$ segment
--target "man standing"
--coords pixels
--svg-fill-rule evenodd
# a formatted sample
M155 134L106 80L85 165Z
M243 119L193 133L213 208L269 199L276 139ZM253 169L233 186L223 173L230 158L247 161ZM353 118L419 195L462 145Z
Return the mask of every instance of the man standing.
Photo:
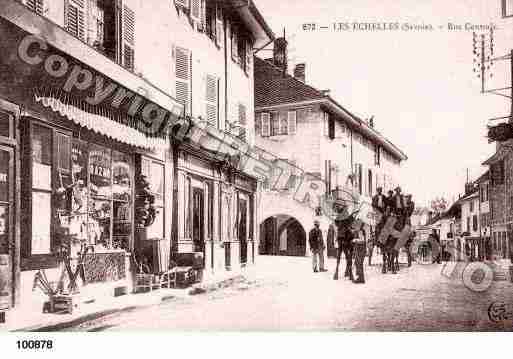
M395 193L392 200L392 208L394 213L399 217L403 217L405 213L405 204L404 197L401 193L401 189L399 186L395 188Z
M441 253L440 238L437 233L436 229L433 229L431 235L430 235L433 239L437 248L433 248L433 245L432 248L432 252L436 253L436 258L433 258L433 262L431 263L435 263L435 262L439 264L441 263Z
M386 197L382 192L382 187L377 187L377 193L372 199L372 206L379 220L377 224L374 232L374 236L369 236L368 245L369 243L369 256L368 260L370 266L372 260L373 250L375 245L375 241L376 241L384 225L387 218L386 213L387 208L388 204L388 201Z
M318 220L314 220L314 227L309 233L309 242L310 248L312 252L312 262L313 272L317 272L322 271L326 271L324 268L324 259L323 257L324 245L322 237L322 232L319 228L320 224Z
M359 228L355 233L355 236L353 240L354 244L355 255L356 275L357 278L352 283L361 284L365 283L364 272L364 262L366 251L366 243L367 239L366 237L366 233L363 227L364 225L362 222Z

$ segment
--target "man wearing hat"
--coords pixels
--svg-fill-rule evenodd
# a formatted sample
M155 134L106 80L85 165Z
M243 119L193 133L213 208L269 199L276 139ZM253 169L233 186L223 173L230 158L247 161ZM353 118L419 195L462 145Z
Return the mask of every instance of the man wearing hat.
M357 229L354 234L354 239L353 239L355 255L356 277L352 283L361 284L365 283L364 272L364 262L366 251L367 234L364 228L364 223L360 222Z
M322 232L319 227L320 227L320 223L317 219L314 222L314 227L309 233L309 242L310 248L312 252L312 262L313 272L325 272L326 270L324 267L324 244L322 236Z
M404 216L405 212L405 204L404 197L401 192L401 189L398 185L395 189L395 193L392 199L392 207L393 211L396 215L400 217Z

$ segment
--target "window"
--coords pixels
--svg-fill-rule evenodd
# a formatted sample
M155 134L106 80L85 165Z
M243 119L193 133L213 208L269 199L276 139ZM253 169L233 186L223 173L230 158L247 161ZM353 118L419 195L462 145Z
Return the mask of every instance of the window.
M470 232L471 228L470 223L471 219L472 218L468 217L466 219L466 231L469 232Z
M247 114L246 106L243 104L239 103L238 108L238 121L240 126L238 135L239 139L245 142L247 141L246 134Z
M368 195L371 196L373 195L373 176L372 171L370 168L368 171Z
M502 4L502 17L512 17L513 15L513 1L511 0L501 0Z
M490 173L492 185L500 185L504 184L504 160L494 163L490 166Z
M380 166L381 162L381 147L379 145L375 144L374 143L374 148L375 164L376 166Z
M358 188L359 194L363 194L363 173L362 164L357 164L357 174Z
M471 213L474 212L474 200L470 200L470 211Z
M272 112L271 115L271 136L275 136L280 135L279 115L278 113L279 112Z
M218 95L219 81L216 76L208 75L206 77L206 93L205 97L206 101L206 120L212 125L218 127Z
M279 115L279 134L282 135L287 135L288 131L288 122L287 113L284 112L280 112Z
M51 253L51 225L52 213L51 209L52 195L52 178L53 160L52 156L53 148L52 129L38 125L34 125L32 129L31 138L32 180L32 187L31 191L32 206L31 211L32 225L31 250L30 255L45 254Z
M164 238L164 217L164 203L165 169L163 164L159 162L151 160L147 158L143 158L141 162L141 173L148 178L150 189L155 198L155 205L157 212L154 223L148 228L147 232L148 238Z
M174 0L176 6L181 7L185 9L187 9L189 8L189 4L190 0Z
M131 9L124 5L122 15L122 65L129 70L134 71L135 65L135 13Z
M74 36L82 40L85 40L86 29L85 12L85 0L67 0L65 9L66 29L69 32Z
M175 47L173 50L174 61L175 67L175 79L176 99L184 105L185 114L190 114L190 92L191 70L191 55L189 50L179 47Z
M473 215L472 220L472 228L474 232L478 230L478 217L477 215Z
M23 3L30 9L39 15L43 15L44 13L44 1L42 0L23 0Z
M113 185L113 240L112 238L113 247L129 249L129 245L132 234L132 194L133 186L131 173L133 166L130 156L120 152L112 151Z
M230 29L231 49L231 54L232 60L238 63L239 63L238 52L238 32L237 25L232 22L230 24Z
M335 122L333 117L328 114L327 113L328 129L328 136L330 139L334 139L335 137Z
M215 1L209 1L207 0L205 6L205 32L212 40L216 41L217 22L216 24L217 18L216 14L217 2Z
M260 123L261 129L261 136L264 137L269 137L271 134L271 117L269 113L262 113L261 116L261 125Z
M297 112L295 111L288 111L287 115L288 127L288 133L289 135L293 135L296 133L297 125Z

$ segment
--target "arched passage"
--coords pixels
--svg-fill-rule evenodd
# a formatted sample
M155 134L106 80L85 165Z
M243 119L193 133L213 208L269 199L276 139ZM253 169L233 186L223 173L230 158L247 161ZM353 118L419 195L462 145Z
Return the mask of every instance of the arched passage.
M307 239L306 232L301 223L295 217L280 214L280 215L271 216L264 220L260 226L260 254L269 255L294 256L305 256L307 247L306 242Z

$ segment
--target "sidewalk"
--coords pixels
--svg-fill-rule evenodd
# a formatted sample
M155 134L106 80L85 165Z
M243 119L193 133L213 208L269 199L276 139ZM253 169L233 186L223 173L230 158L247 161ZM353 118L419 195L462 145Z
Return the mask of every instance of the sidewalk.
M0 332L5 331L48 331L68 328L84 322L121 312L134 310L159 304L163 301L181 299L194 295L217 290L221 288L228 287L236 283L243 281L246 277L254 274L254 266L228 272L214 273L205 273L203 281L188 288L180 289L170 289L164 288L143 293L125 295L116 297L113 296L98 298L91 302L80 303L78 307L70 314L43 313L40 307L38 311L16 308L6 312L6 323L0 324Z

